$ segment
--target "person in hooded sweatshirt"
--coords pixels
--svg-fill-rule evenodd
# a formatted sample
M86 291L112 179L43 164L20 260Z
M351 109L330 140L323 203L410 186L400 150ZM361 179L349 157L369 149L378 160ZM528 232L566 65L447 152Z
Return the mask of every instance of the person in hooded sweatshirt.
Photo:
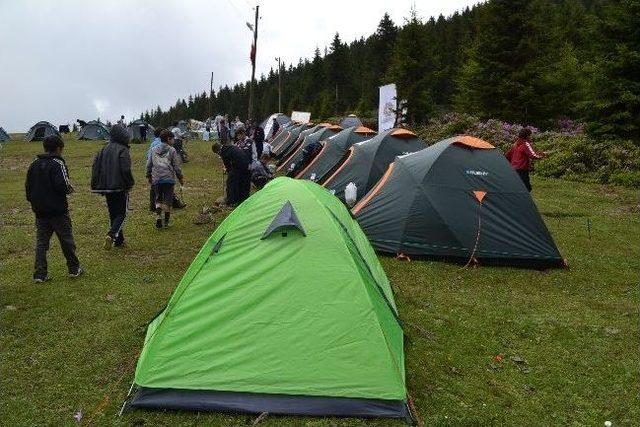
M160 135L161 144L155 147L151 151L151 155L147 162L146 170L147 170L146 176L149 181L155 188L156 200L156 228L168 227L170 219L170 215L173 203L176 179L184 186L184 179L180 163L180 158L176 150L173 146L174 134L168 130L163 130ZM164 212L164 223L162 216Z
M249 197L251 182L249 168L249 159L240 148L232 144L221 144L216 142L212 146L212 151L219 155L224 165L226 175L227 173L226 186L226 205L231 206L235 206L241 203Z
M102 148L95 157L92 168L91 188L92 192L105 195L110 221L109 229L105 241L105 249L110 249L114 246L122 247L125 243L123 228L128 209L129 193L134 184L134 178L132 174L129 147L130 136L126 127L117 123L111 129L109 143Z
M29 167L25 185L26 197L30 204L35 215L36 233L35 265L33 278L35 282L40 283L49 280L46 254L50 245L50 240L53 233L57 236L67 263L68 272L71 277L77 277L84 272L75 253L76 247L72 231L72 225L68 208L67 195L75 191L69 180L68 171L64 160L61 156L64 146L63 140L57 135L46 136L43 142L45 153L39 154Z

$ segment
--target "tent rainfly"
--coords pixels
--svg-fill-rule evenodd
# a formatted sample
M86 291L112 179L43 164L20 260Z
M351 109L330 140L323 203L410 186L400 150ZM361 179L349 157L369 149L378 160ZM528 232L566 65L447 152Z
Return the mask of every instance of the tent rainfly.
M334 192L337 197L344 201L344 192L347 185L352 182L357 186L357 201L363 196L375 185L385 172L388 167L394 160L396 156L411 153L426 148L426 144L412 132L403 128L394 128L383 132L368 140L351 146L346 159L334 173L324 181L323 185Z
M8 133L1 127L0 128L0 142L5 142L10 140L10 137Z
M290 154L288 156L279 167L277 171L288 171L290 167L294 167L299 162L303 160L303 150L309 145L316 142L322 141L335 135L343 129L339 126L335 125L330 125L328 126L319 128L317 131L306 136L296 149L290 150Z
M339 123L342 128L346 128L355 126L359 126L358 127L363 125L362 121L355 115L351 114L347 116Z
M322 184L324 180L334 172L346 158L346 154L351 146L356 143L364 141L374 136L377 132L363 126L346 128L327 140L321 151L295 178L309 179Z
M277 158L284 156L291 146L297 142L300 135L304 131L314 127L314 125L310 123L304 123L285 130L279 133L271 142L273 155Z
M409 416L404 369L403 336L390 284L372 248L359 227L341 203L327 191L313 182L282 177L275 179L236 208L214 232L197 255L173 293L166 307L149 325L135 373L135 392L126 405L137 408L327 416L404 418Z
M83 127L79 134L79 140L105 140L109 139L110 132L106 125L99 121L92 120L86 123Z
M282 113L273 113L260 124L265 133L265 140L270 140L274 135L273 130L273 119L276 119L281 129L292 120L286 115Z
M531 197L521 180L500 151L485 141L470 136L462 135L441 141L419 152L398 157L375 187L353 208L353 213L375 248L388 253L458 259L462 261L535 267L563 266L564 262Z
M39 141L44 140L47 136L54 135L60 135L59 131L55 126L50 123L46 121L40 121L30 128L29 132L24 136L25 141Z
M154 128L151 124L145 122L142 120L138 119L128 124L128 129L132 140L142 140L141 127L146 124L147 128L146 136L148 140L153 138Z
M280 165L302 144L306 137L312 134L325 127L330 126L330 123L320 123L322 124L315 125L302 131L294 142L288 145L287 147L280 151L280 154L276 156L278 160L277 164Z

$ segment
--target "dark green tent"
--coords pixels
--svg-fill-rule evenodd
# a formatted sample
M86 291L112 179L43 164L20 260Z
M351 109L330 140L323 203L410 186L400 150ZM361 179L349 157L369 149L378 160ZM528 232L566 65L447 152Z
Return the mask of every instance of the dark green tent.
M136 369L134 382L137 389L128 405L139 408L329 416L376 417L402 418L408 415L404 368L403 335L389 282L372 248L359 227L341 203L323 188L312 182L281 177L274 180L235 209L215 231L197 255L173 293L165 309L150 323Z
M295 142L299 136L301 132L313 126L313 125L308 123L306 124L300 124L291 126L290 128L284 129L275 136L271 143L272 147L272 154L276 157L280 156L283 152L289 148L289 146Z
M278 166L287 159L290 154L300 146L306 137L325 127L331 125L328 123L321 123L307 128L301 131L298 136L293 142L285 144L285 146L279 150L279 151L276 155Z
M305 137L303 141L299 144L297 149L293 149L287 158L279 165L278 171L288 171L290 167L294 167L299 162L303 160L303 150L309 145L316 142L322 141L335 135L343 129L339 126L335 125L328 125L330 126L323 127Z
M79 140L105 140L109 139L110 132L106 125L99 121L93 120L86 123L82 128L79 134Z
M334 172L336 168L340 166L341 162L345 160L347 151L353 144L367 140L374 136L377 132L362 126L357 127L351 127L343 130L336 135L327 140L321 151L304 170L302 170L295 178L309 179L322 184L323 181Z
M10 140L10 137L8 133L1 127L0 128L0 142L5 142Z
M140 119L137 119L129 124L128 127L131 139L140 141L142 138L141 127L145 126L145 124L147 128L146 133L146 138L149 140L153 139L154 131L154 127L150 124Z
M41 141L48 136L53 135L60 135L60 133L56 127L50 123L46 121L40 121L30 128L30 129L24 137L25 141Z
M361 120L355 115L351 114L347 116L340 122L340 127L341 125L344 129L345 128L356 126L361 126L363 125Z
M357 201L363 196L375 185L385 172L396 156L415 152L425 148L426 144L412 132L403 128L394 128L383 132L368 140L354 145L350 148L346 159L338 169L328 178L324 181L323 185L330 190L339 198L344 201L344 192L347 185L352 182L357 186Z
M431 256L487 263L518 265L532 267L563 266L564 262L529 193L502 153L487 142L468 136L458 136L437 143L419 152L398 157L375 187L353 208L353 213L375 248L384 252L414 256Z

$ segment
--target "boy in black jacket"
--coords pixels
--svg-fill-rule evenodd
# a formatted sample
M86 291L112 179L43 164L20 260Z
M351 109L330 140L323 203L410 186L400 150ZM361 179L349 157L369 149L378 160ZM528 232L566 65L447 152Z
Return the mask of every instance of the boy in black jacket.
M72 225L68 210L67 195L73 192L73 188L69 180L65 162L61 155L65 144L57 134L45 138L43 142L45 153L37 156L28 169L26 183L26 198L30 202L36 218L36 245L34 281L40 283L48 280L46 252L49 248L52 233L56 234L67 262L68 272L71 277L77 277L82 274L83 270L75 253L76 247L72 232Z
M100 150L94 160L92 168L91 190L95 193L103 194L106 199L110 220L110 224L105 243L105 249L110 249L114 246L124 246L125 242L123 227L127 213L129 201L129 193L134 184L134 180L131 170L131 162L129 150L130 137L127 128L118 124L112 127L110 131L110 142Z

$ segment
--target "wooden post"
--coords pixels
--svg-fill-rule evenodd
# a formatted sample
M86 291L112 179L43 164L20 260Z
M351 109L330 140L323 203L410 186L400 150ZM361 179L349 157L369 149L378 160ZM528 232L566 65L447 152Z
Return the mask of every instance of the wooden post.
M252 120L253 116L253 101L254 89L255 71L255 67L257 59L257 47L258 29L259 9L259 5L256 5L254 31L253 52L252 69L250 85L249 96L248 120Z

